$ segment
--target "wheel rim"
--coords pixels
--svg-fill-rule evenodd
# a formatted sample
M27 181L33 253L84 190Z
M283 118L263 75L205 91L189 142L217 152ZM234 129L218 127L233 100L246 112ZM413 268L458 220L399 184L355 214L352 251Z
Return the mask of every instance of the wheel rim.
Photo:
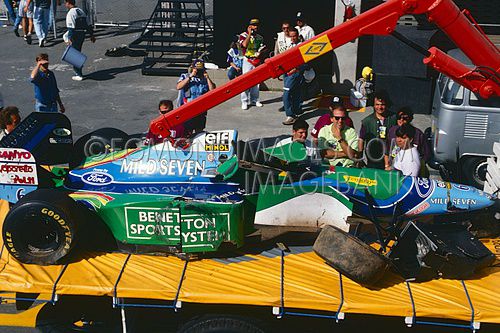
M486 180L487 166L487 161L483 161L477 165L474 171L474 180L479 184L483 186Z
M34 216L28 216L27 218L29 222L29 228L23 236L26 246L31 252L40 254L47 253L57 250L60 245L60 232L58 223L51 218L41 215Z

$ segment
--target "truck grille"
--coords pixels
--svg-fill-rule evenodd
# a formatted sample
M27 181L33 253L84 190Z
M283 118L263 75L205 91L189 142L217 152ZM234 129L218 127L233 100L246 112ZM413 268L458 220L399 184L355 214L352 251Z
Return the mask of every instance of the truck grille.
M487 131L488 125L488 115L482 114L467 114L465 121L464 134L464 138L479 139L485 139Z

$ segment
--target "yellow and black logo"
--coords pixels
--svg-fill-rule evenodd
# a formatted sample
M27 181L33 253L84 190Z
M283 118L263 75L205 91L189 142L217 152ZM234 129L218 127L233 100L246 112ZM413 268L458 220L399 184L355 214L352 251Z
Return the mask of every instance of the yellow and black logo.
M207 133L205 137L205 151L226 151L226 152L230 150L230 136L229 132L215 132L213 133Z
M300 51L305 62L308 62L332 50L331 44L327 35L324 35L320 37L309 42L303 43L305 44L299 46Z

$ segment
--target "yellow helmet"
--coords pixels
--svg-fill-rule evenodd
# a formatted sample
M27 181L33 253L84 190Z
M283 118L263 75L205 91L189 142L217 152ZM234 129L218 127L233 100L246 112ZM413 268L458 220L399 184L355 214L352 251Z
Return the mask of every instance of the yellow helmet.
M362 71L362 77L367 80L370 80L370 82L373 78L373 71L371 67L365 66Z

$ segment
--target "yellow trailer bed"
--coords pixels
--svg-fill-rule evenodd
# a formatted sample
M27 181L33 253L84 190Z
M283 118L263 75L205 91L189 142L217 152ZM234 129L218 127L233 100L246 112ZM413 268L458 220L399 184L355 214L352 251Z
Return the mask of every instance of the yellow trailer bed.
M422 317L448 319L472 322L500 323L500 264L500 238L484 240L485 244L498 256L494 266L483 270L477 278L465 281L453 280L435 280L423 283L407 283L395 275L388 276L384 287L376 290L368 289L342 276L307 247L293 247L283 258L282 251L276 248L256 254L245 254L239 257L222 259L206 259L187 262L172 256L129 255L120 253L96 254L64 266L42 266L21 264L11 257L6 250L2 251L0 261L0 290L12 292L60 295L112 296L118 304L133 303L134 299L160 300L199 303L230 304L267 306L281 313L290 308L300 309L305 312L314 310L347 314L351 313L418 318ZM4 218L8 207L4 201L0 206L0 221Z

